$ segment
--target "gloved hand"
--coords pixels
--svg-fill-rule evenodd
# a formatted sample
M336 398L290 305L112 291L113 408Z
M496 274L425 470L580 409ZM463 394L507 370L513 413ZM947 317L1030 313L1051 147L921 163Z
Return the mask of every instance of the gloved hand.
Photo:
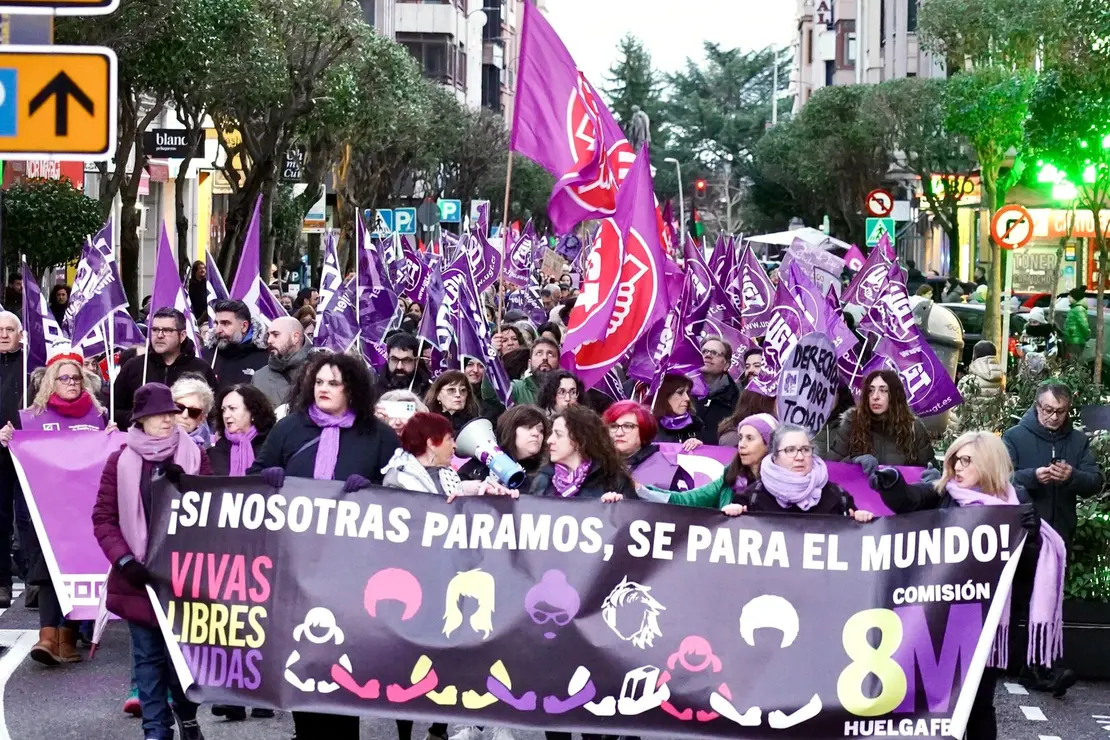
M922 472L921 482L931 484L935 483L941 479L942 475L941 471L933 468L927 468Z
M879 491L893 487L900 479L901 475L897 469L892 467L883 467L870 474L869 479L870 486L875 490Z
M125 563L117 566L120 573L130 586L139 590L145 590L146 585L154 583L155 579L149 570L140 562L132 558Z
M182 477L185 473L184 469L179 465L173 462L170 462L163 466L163 474L168 480L176 486L179 486Z
M285 477L285 470L280 467L271 467L261 470L260 475L264 482L268 485L275 488L283 488Z
M342 491L345 493L352 493L370 486L372 481L359 474L352 474L346 478Z
M860 465L865 475L870 476L875 472L879 465L878 460L873 455L865 454L856 457L852 459L853 463Z
M1034 541L1040 537L1041 519L1034 505L1032 504L1025 504L1021 506L1021 525L1028 533L1030 539Z

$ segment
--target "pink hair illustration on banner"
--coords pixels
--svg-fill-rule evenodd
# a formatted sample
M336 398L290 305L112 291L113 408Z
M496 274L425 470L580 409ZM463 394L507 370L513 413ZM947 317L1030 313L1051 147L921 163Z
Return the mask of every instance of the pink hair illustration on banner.
M422 589L417 579L407 570L396 568L388 568L377 572L368 579L364 592L364 605L368 614L372 617L377 617L377 606L379 602L388 600L397 601L404 605L404 611L401 618L404 622L415 616L422 603Z

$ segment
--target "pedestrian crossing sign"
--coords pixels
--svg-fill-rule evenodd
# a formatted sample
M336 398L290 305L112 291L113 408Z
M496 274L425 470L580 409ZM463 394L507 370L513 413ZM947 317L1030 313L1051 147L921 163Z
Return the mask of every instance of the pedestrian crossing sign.
M865 227L866 237L866 245L869 247L877 246L884 235L888 237L893 244L895 237L895 222L893 218L867 218Z

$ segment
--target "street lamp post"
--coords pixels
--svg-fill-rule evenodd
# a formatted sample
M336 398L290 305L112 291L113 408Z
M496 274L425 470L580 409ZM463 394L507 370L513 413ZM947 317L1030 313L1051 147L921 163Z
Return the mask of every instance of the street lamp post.
M686 228L685 220L683 191L681 169L679 161L675 158L671 157L666 157L663 161L675 165L677 176L680 214L680 243L678 247L684 249Z

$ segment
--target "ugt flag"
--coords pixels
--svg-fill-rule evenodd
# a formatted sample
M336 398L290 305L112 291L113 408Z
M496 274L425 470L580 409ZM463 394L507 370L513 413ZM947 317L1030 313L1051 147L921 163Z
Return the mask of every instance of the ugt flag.
M97 234L87 241L82 251L64 320L69 330L73 346L79 345L116 310L128 305L113 254L113 224L110 218Z

